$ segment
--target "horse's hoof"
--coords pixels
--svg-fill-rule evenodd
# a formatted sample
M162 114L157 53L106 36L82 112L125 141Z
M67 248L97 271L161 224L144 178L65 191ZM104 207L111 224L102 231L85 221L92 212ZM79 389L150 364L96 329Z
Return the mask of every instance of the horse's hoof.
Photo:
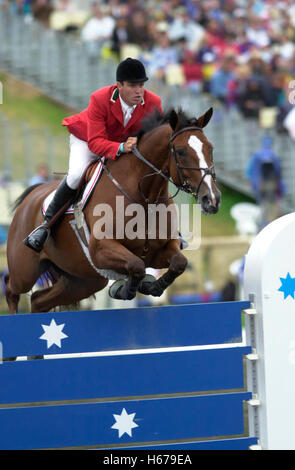
M123 299L121 295L120 297L120 292L123 287L126 283L126 280L122 279L120 280L118 280L111 285L109 289L109 296L114 299L118 299L122 300Z
M156 281L156 279L153 275L147 274L146 274L144 278L141 281L138 288L138 292L145 295L149 295L151 291L152 283L153 285Z
M154 284L151 289L150 294L151 295L154 297L162 297L160 296L164 293L165 289L159 285L158 284Z
M122 279L117 281L110 287L109 292L109 296L115 299L124 300L131 300L135 298L136 296L136 290L131 290L126 280Z

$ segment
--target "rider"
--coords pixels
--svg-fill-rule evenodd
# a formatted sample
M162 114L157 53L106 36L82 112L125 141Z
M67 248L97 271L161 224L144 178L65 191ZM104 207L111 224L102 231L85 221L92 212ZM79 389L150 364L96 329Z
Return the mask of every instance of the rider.
M138 59L127 58L118 65L116 72L116 85L106 86L96 91L91 95L88 108L73 116L64 119L62 124L67 127L70 134L70 152L68 173L60 183L51 202L46 210L45 221L24 239L24 244L37 252L41 251L50 234L47 224L60 209L75 195L81 177L88 164L99 155L115 160L122 154L131 152L133 146L137 141L137 137L130 137L140 129L143 118L157 109L162 113L161 99L156 95L145 89L145 83L148 79L144 66Z

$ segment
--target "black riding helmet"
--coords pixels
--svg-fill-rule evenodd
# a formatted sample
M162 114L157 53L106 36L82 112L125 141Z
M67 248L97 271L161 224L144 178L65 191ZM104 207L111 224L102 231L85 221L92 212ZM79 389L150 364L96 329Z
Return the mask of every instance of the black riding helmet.
M137 59L127 58L118 65L116 73L116 80L120 82L127 81L131 83L143 82L148 80L146 74L144 65Z

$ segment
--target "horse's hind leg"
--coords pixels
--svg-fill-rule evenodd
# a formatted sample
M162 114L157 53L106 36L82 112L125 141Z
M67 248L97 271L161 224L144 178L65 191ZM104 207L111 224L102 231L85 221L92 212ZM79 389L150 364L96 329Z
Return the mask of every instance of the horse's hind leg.
M51 287L34 292L31 297L31 313L43 312L47 312L55 307L70 305L81 300L89 297L104 288L107 284L108 280L102 277L98 277L97 279L80 279L64 273L59 278L57 282Z

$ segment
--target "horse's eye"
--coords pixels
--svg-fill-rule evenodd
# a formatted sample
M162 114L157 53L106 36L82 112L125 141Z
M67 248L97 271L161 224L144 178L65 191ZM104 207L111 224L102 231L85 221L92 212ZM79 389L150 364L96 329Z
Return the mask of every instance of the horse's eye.
M181 157L184 157L186 154L186 152L184 148L176 148L176 150L177 154Z

